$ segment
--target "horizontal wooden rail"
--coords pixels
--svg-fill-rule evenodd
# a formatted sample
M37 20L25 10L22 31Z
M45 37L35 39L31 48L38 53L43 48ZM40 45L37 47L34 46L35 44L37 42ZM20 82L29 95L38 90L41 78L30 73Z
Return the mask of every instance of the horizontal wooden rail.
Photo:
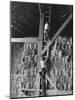
M46 90L46 92L47 96L60 95L69 95L73 94L73 91L72 90L68 91L70 90L51 90L50 89Z
M28 42L38 42L38 38L11 38L11 42L23 42L21 43Z
M23 88L20 90L25 91L34 91L32 92L37 91L42 92L42 89L37 89L39 90L33 89L27 89Z

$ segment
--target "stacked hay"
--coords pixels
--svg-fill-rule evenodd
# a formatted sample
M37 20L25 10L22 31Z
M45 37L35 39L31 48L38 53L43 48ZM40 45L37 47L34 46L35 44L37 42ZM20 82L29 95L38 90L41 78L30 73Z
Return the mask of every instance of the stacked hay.
M52 48L51 52L50 61L51 59L52 70L50 72L50 76L52 80L56 85L57 89L62 90L72 90L72 86L73 88L72 83L72 77L73 79L72 74L72 38L67 39L66 37L61 37L59 36L56 40Z
M12 64L11 71L11 96L14 97L21 97L21 95L24 96L28 96L26 95L30 96L35 95L35 92L30 91L26 90L28 91L24 91L24 89L35 89L36 76L37 72L37 65L38 55L37 57L38 51L38 47L36 43L31 43L31 42L29 43L23 43L25 44L20 43L16 43L12 44L12 60L11 64L12 62L11 66Z

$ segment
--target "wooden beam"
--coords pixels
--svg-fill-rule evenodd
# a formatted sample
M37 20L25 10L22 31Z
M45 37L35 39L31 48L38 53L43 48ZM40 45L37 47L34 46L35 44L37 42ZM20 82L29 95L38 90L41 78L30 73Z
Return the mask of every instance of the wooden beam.
M47 97L48 96L49 96L53 95L51 96L56 95L68 95L73 94L72 90L68 91L70 90L64 91L66 90L46 90Z
M43 29L44 19L44 15L41 10L40 3L39 6L40 18L39 31L38 45L38 55L39 59L38 57L38 62L37 66L39 70L41 69L40 62L41 55L42 47L42 42L41 42L43 38ZM38 96L39 96L40 84L40 77L39 73L37 73L36 80L36 88L35 95Z
M36 92L36 90L36 89L32 89L34 88L30 89L22 88L21 91L31 91ZM42 92L42 89L38 89L40 90L37 90L38 92ZM36 94L36 96L37 96L37 95Z
M11 38L11 42L23 42L21 43L28 42L38 42L38 38Z
M57 89L55 85L47 74L46 73L46 78L49 82L54 88L54 89L58 90Z
M44 14L40 14L40 18L39 31L39 38L42 42L43 36L43 32L44 20Z
M49 48L47 48L47 59L49 56Z
M51 6L49 6L49 23L51 23Z
M45 54L44 53L55 40L57 37L58 35L59 37L59 35L62 31L67 25L70 21L72 18L72 12L69 16L59 29L55 34L51 40L53 41L48 41L47 45L45 46L41 53L41 54Z

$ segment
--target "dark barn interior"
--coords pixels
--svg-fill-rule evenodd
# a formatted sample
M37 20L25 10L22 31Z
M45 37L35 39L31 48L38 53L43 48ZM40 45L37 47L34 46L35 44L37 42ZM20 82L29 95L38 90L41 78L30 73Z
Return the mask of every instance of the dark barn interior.
M37 3L32 3L16 2L11 2L11 36L14 37L38 37L39 30L40 18L40 14L39 10L38 5ZM51 5L51 21L50 25L51 31L49 35L49 37L52 37L55 33L60 27L69 15L73 10L73 7L68 5L57 5L57 6L53 4L53 6L51 3L50 7ZM68 26L68 27L63 30L67 33L65 35L70 36L68 35L72 36L72 33L71 35L73 28L72 30L73 26L73 22L71 19L71 21ZM44 4L42 8L43 8L44 11L45 7L49 4ZM67 32L66 31L67 29Z

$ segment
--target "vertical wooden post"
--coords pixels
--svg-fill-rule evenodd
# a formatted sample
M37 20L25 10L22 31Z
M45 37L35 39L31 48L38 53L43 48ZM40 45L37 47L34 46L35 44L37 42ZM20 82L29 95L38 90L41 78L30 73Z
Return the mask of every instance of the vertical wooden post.
M49 6L49 24L51 21L51 6Z
M49 48L47 48L47 59L49 56Z
M40 3L39 6L40 18L39 31L38 44L38 69L40 70L41 69L40 62L41 55L42 47L43 34L43 27L44 19L44 15L41 10ZM36 91L35 95L38 96L39 96L40 86L40 76L38 72L37 76L36 85Z

